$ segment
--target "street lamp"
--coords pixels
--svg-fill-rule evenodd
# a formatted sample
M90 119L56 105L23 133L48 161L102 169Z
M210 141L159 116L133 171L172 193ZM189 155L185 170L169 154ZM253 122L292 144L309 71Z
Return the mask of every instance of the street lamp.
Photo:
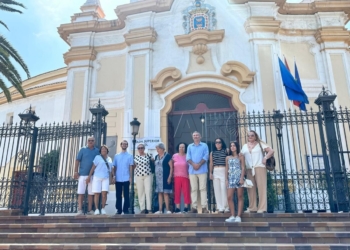
M133 160L135 157L136 137L139 131L139 128L141 124L138 120L137 122L137 118L133 118L135 119L131 122L130 121L130 125L132 129L133 141L132 139L133 145ZM130 203L129 212L130 214L134 214L134 199L135 195L134 184L134 168L132 168L131 179L132 179L130 197Z
M272 117L274 121L276 130L277 130L277 135L279 143L280 153L282 171L283 179L283 189L285 204L285 212L288 213L292 213L294 212L291 207L290 195L289 193L288 182L288 178L286 170L284 155L282 143L282 137L283 121L284 115L279 111L281 110L275 110L273 115Z

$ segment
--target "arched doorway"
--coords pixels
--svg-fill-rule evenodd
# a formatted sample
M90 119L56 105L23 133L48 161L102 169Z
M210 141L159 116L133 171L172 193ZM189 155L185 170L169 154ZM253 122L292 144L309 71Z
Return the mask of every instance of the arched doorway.
M175 147L181 142L192 143L192 134L195 130L202 134L202 141L207 143L211 152L213 145L213 141L218 137L222 137L227 144L231 140L237 139L236 124L232 123L232 117L237 116L237 111L232 104L232 98L223 94L209 91L205 91L199 92L190 93L177 99L172 102L172 108L168 116L168 150L170 154L175 153Z

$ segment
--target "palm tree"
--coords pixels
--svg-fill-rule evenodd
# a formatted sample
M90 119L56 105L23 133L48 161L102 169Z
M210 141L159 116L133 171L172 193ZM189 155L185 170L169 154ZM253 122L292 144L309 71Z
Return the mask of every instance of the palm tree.
M30 74L27 66L19 54L6 39L3 35L0 34L0 88L4 93L9 103L11 100L11 95L5 83L4 79L6 79L12 86L16 88L19 93L25 98L25 93L22 87L22 80L20 75L13 64L13 61L17 62L20 66L25 72L28 78L30 78ZM0 0L0 10L4 11L21 13L23 12L15 7L25 8L24 4L11 0ZM0 20L0 25L1 25L8 29L6 24Z

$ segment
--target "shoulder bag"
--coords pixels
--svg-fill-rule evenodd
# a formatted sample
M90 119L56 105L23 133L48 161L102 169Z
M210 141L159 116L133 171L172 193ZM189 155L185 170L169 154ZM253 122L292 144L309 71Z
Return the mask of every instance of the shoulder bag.
M111 173L109 170L109 185L113 185L114 183L113 182L113 178ZM104 161L106 165L108 170L110 169L108 168L110 168L108 163L106 159L101 155L101 157Z
M267 170L272 171L276 170L275 169L276 164L274 156L272 155L268 160L267 158L266 163L265 165ZM263 156L264 157L265 157L265 153L262 147L260 142L259 141L259 145L261 149Z
M147 155L149 159L149 162L152 175L153 174L155 173L155 162L152 160L151 155L147 154Z

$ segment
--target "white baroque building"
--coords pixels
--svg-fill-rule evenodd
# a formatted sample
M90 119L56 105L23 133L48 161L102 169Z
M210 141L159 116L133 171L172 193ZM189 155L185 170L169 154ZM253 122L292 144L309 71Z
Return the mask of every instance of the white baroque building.
M135 1L115 8L116 20L106 20L99 0L88 0L81 6L81 12L74 14L70 23L61 25L58 29L61 38L71 46L64 57L67 67L42 74L22 83L28 97L24 99L12 89L12 103L7 103L4 96L0 93L0 122L18 122L20 113L31 105L40 118L37 124L66 121L84 121L91 118L89 108L100 100L109 112L108 119L108 136L130 139L130 121L136 116L141 123L139 137L159 137L168 143L169 115L198 114L212 110L219 112L224 110L255 111L293 108L287 98L282 84L277 58L285 56L294 73L293 61L297 63L303 87L310 100L308 107L316 107L314 102L323 87L338 95L336 105L348 105L350 90L350 55L349 51L350 33L345 27L349 19L350 1L315 0L297 4L288 3L284 0L197 0L153 0ZM193 126L187 125L192 132L198 125L195 121ZM184 130L185 126L175 126L173 130ZM211 108L208 102L214 103Z

